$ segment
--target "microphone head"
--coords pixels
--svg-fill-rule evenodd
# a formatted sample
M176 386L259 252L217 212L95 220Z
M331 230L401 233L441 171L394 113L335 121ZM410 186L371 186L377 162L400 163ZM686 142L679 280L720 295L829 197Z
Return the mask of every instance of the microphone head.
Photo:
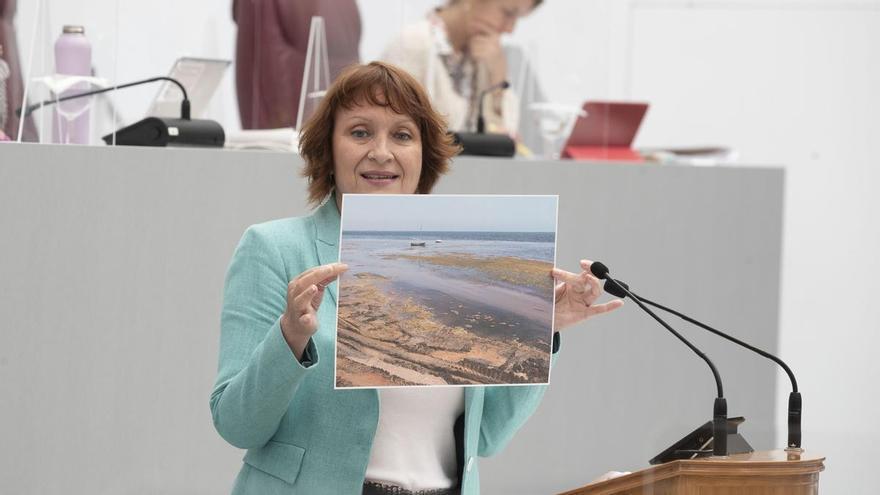
M608 267L601 262L595 261L591 265L590 270L595 277L605 280L608 276L609 271Z
M627 292L625 291L629 289L628 284L620 281L615 280L612 278L607 278L603 286L606 292L616 297L623 298L627 298Z

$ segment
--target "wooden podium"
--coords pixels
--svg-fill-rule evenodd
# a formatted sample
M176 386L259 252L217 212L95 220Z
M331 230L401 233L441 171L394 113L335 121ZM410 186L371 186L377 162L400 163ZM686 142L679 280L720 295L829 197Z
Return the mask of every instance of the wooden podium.
M559 495L807 495L817 495L819 474L824 468L824 457L804 451L800 453L775 450L719 457L673 461L609 480L590 484Z

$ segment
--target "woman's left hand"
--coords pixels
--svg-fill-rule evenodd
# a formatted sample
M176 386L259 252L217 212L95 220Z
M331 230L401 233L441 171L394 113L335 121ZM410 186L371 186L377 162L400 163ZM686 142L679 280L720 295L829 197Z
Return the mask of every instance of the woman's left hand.
M625 302L619 298L602 304L594 304L603 292L601 281L590 272L591 260L581 260L580 264L583 271L577 274L554 268L551 273L557 283L555 290L555 305L554 330L557 331L580 322L595 315L606 313L621 307Z

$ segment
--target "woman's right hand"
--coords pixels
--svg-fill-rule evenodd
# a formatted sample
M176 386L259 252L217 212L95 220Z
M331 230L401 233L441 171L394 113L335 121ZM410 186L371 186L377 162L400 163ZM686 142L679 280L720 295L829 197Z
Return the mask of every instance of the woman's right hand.
M468 52L475 61L485 66L488 72L490 85L495 85L507 79L507 63L501 43L501 34L491 23L474 17L470 22L475 33L468 39Z
M317 330L318 326L317 311L322 301L326 286L347 270L348 266L342 263L332 263L312 268L304 272L289 282L287 292L287 307L281 319L281 329L284 337L297 359L300 360L310 338Z

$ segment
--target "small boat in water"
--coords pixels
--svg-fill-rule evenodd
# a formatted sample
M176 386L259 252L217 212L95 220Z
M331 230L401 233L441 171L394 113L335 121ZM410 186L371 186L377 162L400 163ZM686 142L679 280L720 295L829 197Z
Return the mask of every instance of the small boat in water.
M433 242L438 243L442 243L442 240L436 240Z
M412 247L426 247L426 242L424 241L419 241L412 239L410 243L411 248ZM419 232L421 235L422 228L421 224L420 226L419 224Z

